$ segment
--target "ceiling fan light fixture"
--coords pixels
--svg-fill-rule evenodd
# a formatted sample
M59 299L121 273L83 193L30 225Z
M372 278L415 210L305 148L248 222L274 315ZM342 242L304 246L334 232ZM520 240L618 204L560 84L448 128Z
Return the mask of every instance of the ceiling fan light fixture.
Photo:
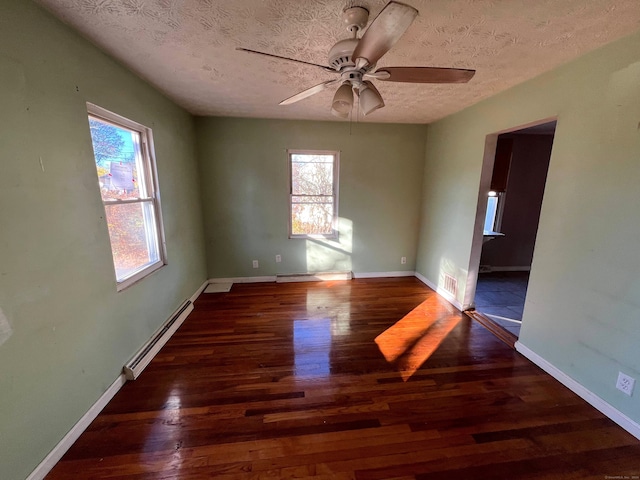
M359 91L360 108L363 114L367 115L380 108L385 106L384 102L379 92L371 82L365 81L362 88Z
M345 119L349 117L349 113L343 113L338 111L333 108L331 108L331 112L334 116Z
M353 92L351 84L349 82L345 82L339 87L334 96L332 104L332 114L346 118L350 112L352 108L353 104Z

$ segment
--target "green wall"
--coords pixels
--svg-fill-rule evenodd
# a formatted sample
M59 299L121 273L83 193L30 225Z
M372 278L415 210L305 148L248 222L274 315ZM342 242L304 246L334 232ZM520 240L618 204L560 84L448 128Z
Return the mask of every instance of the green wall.
M356 273L400 271L414 271L426 131L424 125L395 125L331 122L294 121L202 117L196 121L209 277L269 276L281 273L297 273L337 270L351 270ZM288 170L287 149L340 150L339 214L340 220L340 242L288 239ZM251 268L253 259L260 261L260 269ZM282 263L275 264L276 254L282 255ZM407 256L407 263L401 266L400 259Z
M429 126L417 267L417 271L438 285L443 272L456 275L461 286L457 299L463 303L468 273L476 268L470 258L485 141L486 135L556 115L558 120L544 197L520 339L523 344L635 421L640 423L640 389L630 398L615 389L618 370L640 379L640 222L637 212L640 199L640 37L639 33L594 52L573 62Z
M120 374L122 365L166 318L208 277L254 276L348 269L357 273L416 270L438 286L444 272L459 279L458 301L463 302L470 269L477 268L470 259L486 135L533 121L558 116L558 121L524 315L521 342L634 420L640 422L639 394L629 398L614 389L618 369L640 380L640 258L635 249L639 243L640 165L640 34L629 37L437 123L427 126L192 117L29 1L5 0L0 5L0 394L0 478L24 479ZM86 114L87 100L154 129L169 265L121 293L116 291L106 223L98 189ZM324 242L287 239L288 192L286 148L340 150L340 241ZM260 269L251 268L253 259L260 260Z
M0 479L24 479L40 462L120 374L122 366L183 301L193 294L205 279L203 240L192 117L35 5L24 0L2 0L0 7L0 259ZM106 224L98 187L86 112L87 100L153 128L169 264L123 292L117 294Z

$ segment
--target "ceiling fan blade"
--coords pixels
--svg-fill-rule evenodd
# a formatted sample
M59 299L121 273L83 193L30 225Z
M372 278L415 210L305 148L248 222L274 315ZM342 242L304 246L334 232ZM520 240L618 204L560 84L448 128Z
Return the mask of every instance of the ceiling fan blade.
M334 73L338 73L336 70L328 66L317 64L296 59L290 58L268 53L253 50L240 47L236 47L236 50L242 51L255 54L266 56L279 59L303 64L317 67L321 68L326 71Z
M318 93L324 90L330 86L341 81L339 77L338 79L330 80L326 81L296 94L280 102L279 105L288 105L299 101L303 99Z
M359 41L351 57L355 61L357 69L375 63L398 41L414 20L418 14L418 10L410 6L395 1L391 1L384 8L371 24Z
M383 81L415 83L467 83L474 75L476 70L449 68L427 67L384 67L371 74L365 76L375 78Z

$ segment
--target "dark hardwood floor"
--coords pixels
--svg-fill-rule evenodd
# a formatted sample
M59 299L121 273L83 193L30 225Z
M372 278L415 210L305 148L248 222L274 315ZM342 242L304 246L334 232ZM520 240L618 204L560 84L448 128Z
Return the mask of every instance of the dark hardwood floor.
M591 479L640 474L640 442L492 335L485 328L454 309L415 278L284 284L235 284L229 293L200 295L195 310L140 377L126 384L51 472L47 479L283 479L287 478L342 479Z

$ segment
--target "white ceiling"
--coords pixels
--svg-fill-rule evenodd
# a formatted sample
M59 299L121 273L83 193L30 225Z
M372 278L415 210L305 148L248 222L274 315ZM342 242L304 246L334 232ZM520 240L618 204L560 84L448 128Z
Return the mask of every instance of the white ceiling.
M244 47L326 65L328 49L338 40L349 36L341 21L341 12L347 6L360 5L369 9L371 21L386 4L385 0L35 0L40 4L192 113L202 115L327 120L337 120L329 112L333 88L289 106L278 106L279 101L316 84L335 77L321 69L236 51L235 47ZM363 119L371 122L428 123L460 110L640 28L640 10L637 0L403 0L420 10L420 15L397 44L378 62L378 66L433 66L477 69L476 75L468 84L436 85L376 82L387 106Z

